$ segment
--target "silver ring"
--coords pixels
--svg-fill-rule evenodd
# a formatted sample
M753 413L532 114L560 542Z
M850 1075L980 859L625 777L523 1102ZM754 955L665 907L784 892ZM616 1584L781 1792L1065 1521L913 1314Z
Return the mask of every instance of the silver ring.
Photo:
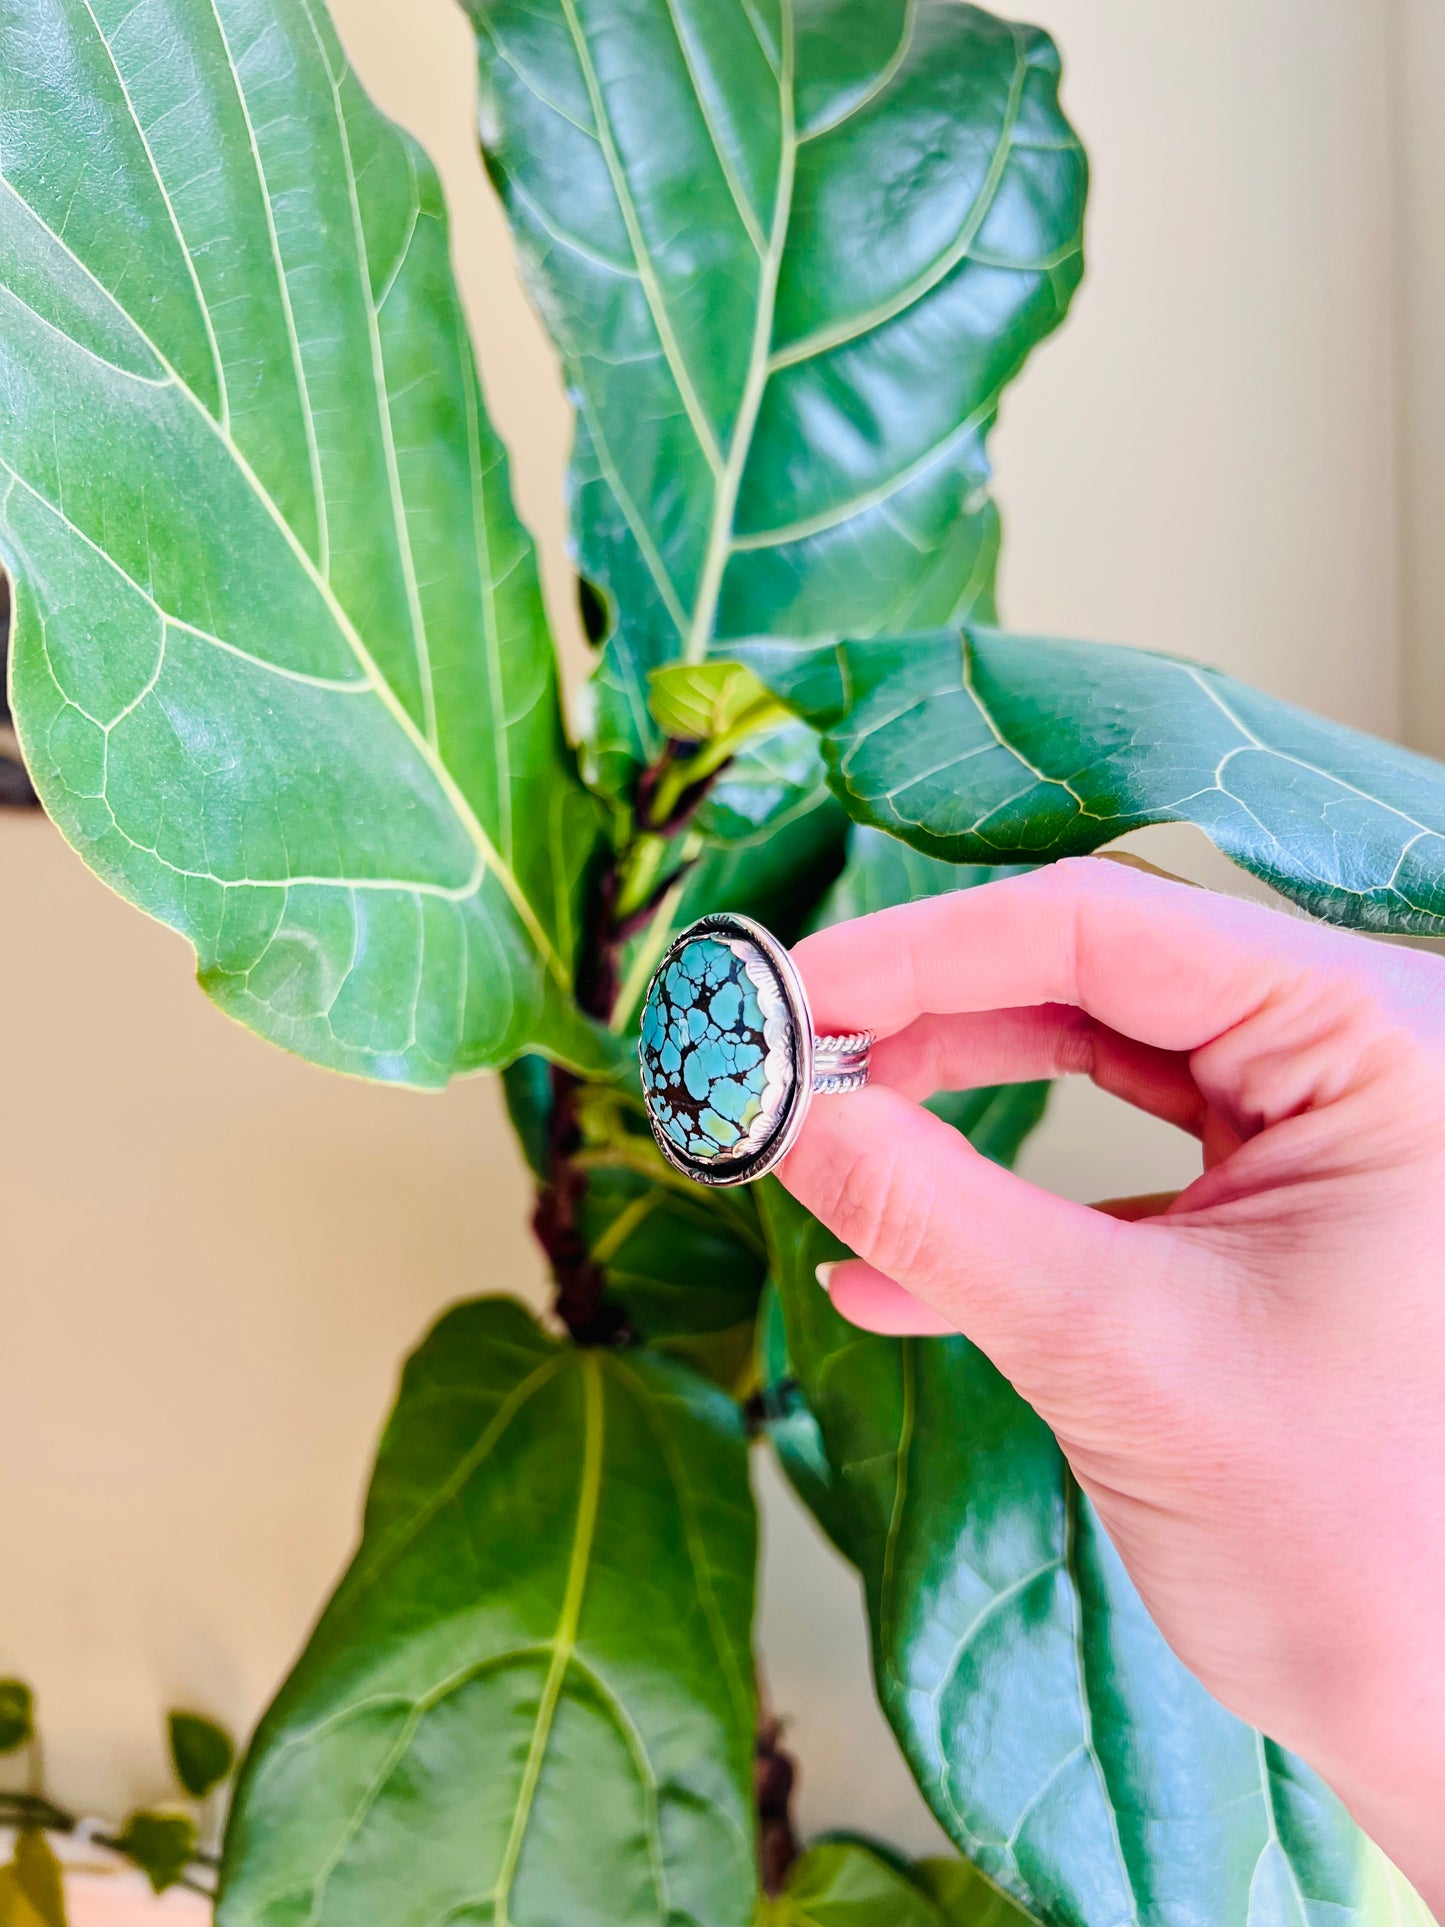
M639 1050L644 1098L654 1138L670 1164L701 1184L724 1186L750 1182L770 1172L793 1147L813 1096L851 1093L867 1085L872 1033L815 1037L806 992L786 950L764 927L746 917L718 913L698 920L675 938L654 973L644 1005Z

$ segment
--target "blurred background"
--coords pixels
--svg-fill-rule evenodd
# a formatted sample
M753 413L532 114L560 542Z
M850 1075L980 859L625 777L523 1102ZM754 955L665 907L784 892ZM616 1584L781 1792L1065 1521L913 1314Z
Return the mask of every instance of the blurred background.
M349 1551L369 1460L403 1354L448 1302L489 1290L544 1302L542 1266L527 1231L528 1187L491 1078L434 1097L375 1089L302 1066L229 1025L194 989L186 946L109 896L40 818L0 812L0 1267L4 1280L0 1439L0 1667L35 1684L53 1788L66 1802L110 1816L167 1794L162 1711L189 1704L247 1730L281 1678ZM1006 532L1003 609L1008 626L1151 646L1202 659L1341 720L1445 754L1445 468L1445 356L1436 339L1445 301L1445 10L1431 0L1217 0L1207 9L1125 0L1044 0L1029 10L1062 44L1066 103L1094 161L1088 276L1069 323L1008 395L995 446ZM516 283L509 241L474 151L471 38L452 0L331 0L343 38L376 99L422 138L442 168L491 410L511 450L517 495L543 550L551 609L572 669L582 664L563 538L561 483L570 429L554 361ZM872 1702L858 1589L766 1466L758 1468L766 1527L760 1640L771 1693L799 1762L803 1830L845 1825L923 1849L939 1840ZM1080 1198L1182 1184L1198 1169L1193 1147L1086 1090L1067 1089L1026 1158L1028 1175ZM1239 879L1184 831L1134 839L1156 862L1231 888Z

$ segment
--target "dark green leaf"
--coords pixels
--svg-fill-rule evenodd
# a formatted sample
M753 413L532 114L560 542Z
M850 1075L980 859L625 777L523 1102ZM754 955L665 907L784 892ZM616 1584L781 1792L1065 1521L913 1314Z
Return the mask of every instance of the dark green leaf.
M427 1927L438 1921L510 1922L516 1927L741 1927L752 1915L756 1879L751 1792L754 1704L749 1646L756 1536L740 1413L730 1400L670 1360L556 1345L516 1304L491 1299L450 1312L411 1360L378 1459L358 1555L256 1739L242 1773L227 1842L218 1927L268 1927L305 1918L314 1927Z
M793 1864L784 1893L765 1907L758 1927L955 1927L908 1874L859 1842L833 1841L814 1846Z
M159 1894L176 1885L192 1860L196 1850L196 1828L190 1815L142 1810L131 1814L118 1843L119 1848L144 1871L154 1891Z
M549 1130L553 1101L552 1067L547 1060L534 1054L527 1054L517 1059L503 1071L502 1080L509 1117L521 1145L529 1167L536 1178L545 1182L550 1176L550 1148Z
M1338 923L1379 931L1445 935L1445 769L1425 757L1318 718L1190 662L1121 647L1014 637L973 626L959 632L818 646L763 643L745 649L747 661L821 731L831 782L851 813L930 853L956 861L1049 860L1085 853L1146 824L1181 821L1197 824L1231 859L1312 913Z
M915 1862L909 1869L910 1880L932 1899L946 1927L1021 1927L1033 1918L997 1889L969 1862L939 1857Z
M229 1776L235 1762L235 1747L231 1736L215 1722L196 1714L174 1711L168 1715L168 1741L173 1766L181 1786L196 1799L202 1799Z
M697 811L693 826L710 840L721 842L755 841L831 801L826 788L826 772L816 735L791 717L780 727L775 727L746 743L726 766Z
M532 548L511 509L504 455L486 419L452 275L441 189L421 150L375 111L348 66L319 0L0 0L5 83L0 99L0 548L17 590L12 698L31 773L49 812L109 884L194 943L202 985L227 1011L278 1043L347 1072L430 1085L536 1045L588 1065L603 1061L570 998L578 886L597 828L564 742Z
M16 1891L45 1927L67 1927L67 1913L62 1872L56 1856L45 1833L35 1828L23 1828L17 1833L14 1850L13 1874Z
M648 1346L682 1359L740 1397L751 1382L755 1316L766 1273L766 1257L751 1198L708 1192L669 1171L649 1140L638 1140L639 1166L645 1157L647 1169L605 1163L605 1152L589 1167L582 1207L582 1230L590 1256L604 1270L610 1294L625 1307L630 1327Z
M1296 1760L1225 1713L1178 1663L1153 1626L1044 1423L966 1339L894 1341L848 1327L815 1282L814 1267L843 1249L771 1179L757 1189L785 1315L788 1365L816 1419L829 1472L830 1524L866 1583L879 1697L934 1813L959 1847L1036 1918L1061 1927L1110 1927L1132 1919L1168 1927L1214 1922L1366 1924L1383 1894L1407 1892L1320 1781Z
M991 610L997 531L984 442L1003 388L1064 313L1080 273L1085 159L1057 105L1058 59L1046 36L949 0L709 0L468 0L481 44L482 132L542 312L558 342L580 415L572 485L577 549L583 570L608 591L620 618L601 667L598 779L619 792L660 739L647 709L647 672L671 660L701 661L714 636L884 632Z
M0 1755L12 1752L28 1742L34 1735L34 1703L31 1688L24 1682L17 1679L0 1679Z

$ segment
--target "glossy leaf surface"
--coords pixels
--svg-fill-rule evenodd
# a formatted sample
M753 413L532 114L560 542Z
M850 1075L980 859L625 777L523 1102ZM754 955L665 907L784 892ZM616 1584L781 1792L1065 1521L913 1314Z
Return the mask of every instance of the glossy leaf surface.
M1373 1922L1394 1877L1324 1785L1299 1762L1228 1715L1180 1665L1155 1629L1045 1424L967 1340L892 1340L862 1333L842 1321L813 1278L816 1264L845 1254L836 1242L771 1180L758 1188L785 1317L788 1371L816 1420L829 1475L829 1527L865 1579L879 1696L930 1806L957 1846L1035 1917L1056 1927L1111 1927L1133 1919L1150 1926L1307 1927Z
M382 1442L357 1556L250 1750L228 1834L218 1927L432 1927L436 1921L513 1923L513 1927L745 1927L754 1910L756 1878L751 1788L754 1711L750 1648L755 1532L740 1414L731 1401L670 1360L557 1346L517 1304L488 1299L448 1313L407 1366L398 1407Z
M540 308L560 347L579 414L572 501L579 564L606 594L615 624L602 667L597 745L600 782L617 791L660 741L647 707L647 672L677 658L700 662L714 636L880 632L990 611L997 532L984 442L1003 388L1064 313L1080 273L1086 164L1057 102L1058 58L1046 35L945 0L468 0L481 45L482 133Z
M431 1085L534 1044L567 1058L599 1061L570 1003L575 887L595 832L563 739L533 553L511 507L503 453L486 419L451 270L441 190L429 162L360 91L319 0L0 0L0 553L16 584L12 703L31 772L50 815L108 884L191 939L204 988L233 1016L288 1048L348 1072Z
M1316 916L1368 930L1445 935L1445 768L1425 757L1309 714L1191 662L1121 647L1018 637L972 626L960 632L815 646L762 643L743 651L749 663L821 731L831 782L851 814L937 856L960 862L1049 860L1082 854L1146 824L1182 821L1196 824L1234 861Z

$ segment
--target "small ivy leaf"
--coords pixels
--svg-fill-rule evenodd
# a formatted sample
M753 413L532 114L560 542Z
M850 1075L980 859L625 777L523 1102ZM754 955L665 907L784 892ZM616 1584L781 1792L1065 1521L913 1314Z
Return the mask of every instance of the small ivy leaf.
M26 1828L18 1833L15 1844L13 1870L16 1890L22 1905L15 1910L19 1921L25 1921L25 1906L47 1927L68 1927L62 1870L46 1835L40 1829Z
M33 1694L28 1685L17 1679L0 1679L0 1756L14 1751L33 1738Z
M143 1870L157 1895L177 1884L194 1855L196 1844L196 1829L193 1820L185 1814L139 1810L131 1815L117 1843L119 1850Z
M235 1763L235 1745L230 1735L216 1723L202 1716L182 1711L172 1711L168 1717L168 1735L171 1758L177 1778L185 1791L200 1800L228 1777Z
M749 668L732 660L692 664L676 664L654 671L649 678L649 705L655 720L670 738L687 742L710 742L723 736L731 740L786 721L790 713Z

